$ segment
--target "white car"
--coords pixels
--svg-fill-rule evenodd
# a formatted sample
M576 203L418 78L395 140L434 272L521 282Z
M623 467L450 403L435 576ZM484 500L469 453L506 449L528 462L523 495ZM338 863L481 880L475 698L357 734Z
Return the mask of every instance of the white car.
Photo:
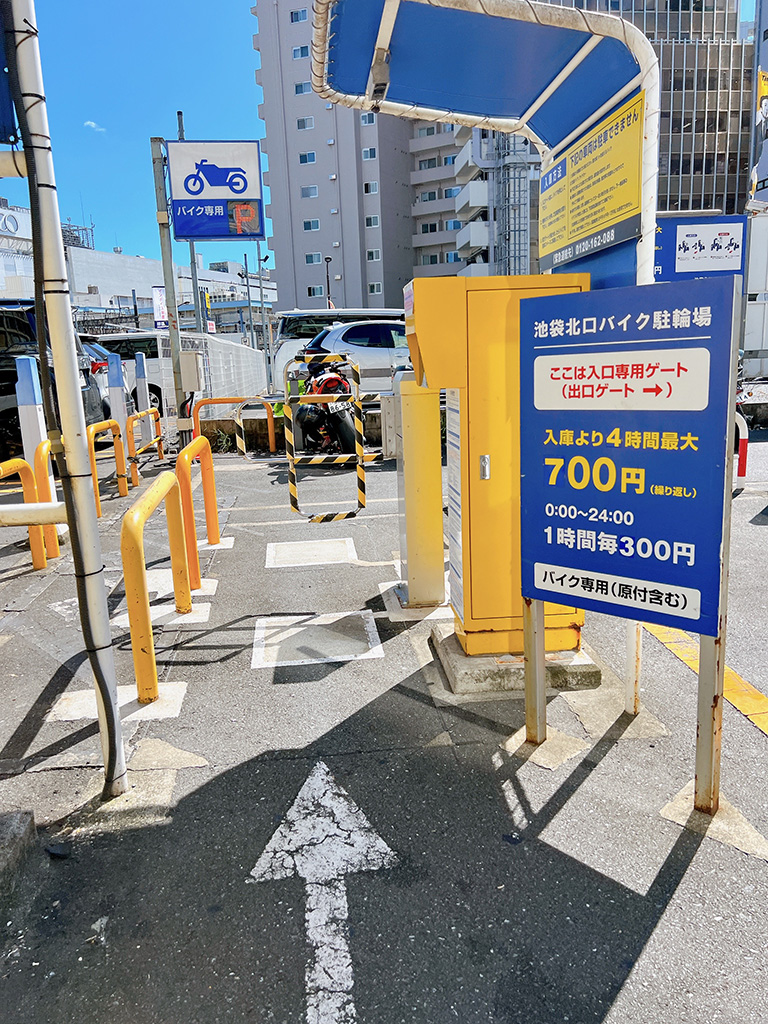
M326 353L345 355L360 368L362 390L366 392L392 392L393 374L398 367L410 366L410 355L406 340L404 322L388 320L370 320L338 325L321 331L303 351L307 354L319 355Z

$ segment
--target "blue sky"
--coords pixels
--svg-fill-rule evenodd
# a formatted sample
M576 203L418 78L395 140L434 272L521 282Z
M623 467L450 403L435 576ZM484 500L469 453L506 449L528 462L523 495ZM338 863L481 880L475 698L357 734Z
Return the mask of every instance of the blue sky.
M263 139L264 131L257 110L258 92L253 75L259 60L251 42L258 25L247 0L153 0L133 0L129 5L108 0L37 0L36 10L62 220L83 223L94 221L96 248L108 251L119 244L125 253L160 258L149 137L177 138L176 110L184 110L187 139ZM242 261L243 243L221 242L198 245L204 262L228 259ZM13 204L28 205L26 182L5 179L0 184L0 193ZM174 259L188 264L188 244L174 245ZM255 243L250 242L248 259L255 264Z

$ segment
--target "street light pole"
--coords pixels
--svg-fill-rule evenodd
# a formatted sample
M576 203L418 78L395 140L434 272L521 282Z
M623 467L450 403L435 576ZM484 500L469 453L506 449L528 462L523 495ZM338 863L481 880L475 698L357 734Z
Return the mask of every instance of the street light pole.
M252 310L250 284L247 255L247 252L244 256L244 269L247 294L250 343L251 347L255 349L256 348L254 334Z
M324 261L325 259L326 281L327 307L329 310L331 307L330 282L329 271L329 266L332 261L332 257L325 256Z

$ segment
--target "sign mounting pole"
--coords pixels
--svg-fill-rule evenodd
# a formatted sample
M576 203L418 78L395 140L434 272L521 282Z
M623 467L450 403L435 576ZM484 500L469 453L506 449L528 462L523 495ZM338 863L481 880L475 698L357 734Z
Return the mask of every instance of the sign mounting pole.
M177 423L179 427L179 449L185 447L192 439L191 428L182 427L182 408L186 400L186 395L182 387L180 360L181 347L179 326L167 198L164 173L163 138L153 137L151 141L152 158L162 262L174 383Z
M203 334L203 324L200 300L200 289L199 285L195 243L189 240L190 264L196 331ZM184 141L185 137L184 119L183 111L177 111L178 135L179 141Z

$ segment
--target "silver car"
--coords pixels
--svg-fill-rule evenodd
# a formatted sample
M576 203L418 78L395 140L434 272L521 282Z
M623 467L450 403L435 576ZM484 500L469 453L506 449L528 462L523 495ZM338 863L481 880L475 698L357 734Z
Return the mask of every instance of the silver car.
M360 367L362 390L368 392L392 392L392 376L396 368L410 364L410 356L406 340L404 322L389 320L370 320L338 325L321 331L305 349L305 353L319 355L325 353L344 355Z

